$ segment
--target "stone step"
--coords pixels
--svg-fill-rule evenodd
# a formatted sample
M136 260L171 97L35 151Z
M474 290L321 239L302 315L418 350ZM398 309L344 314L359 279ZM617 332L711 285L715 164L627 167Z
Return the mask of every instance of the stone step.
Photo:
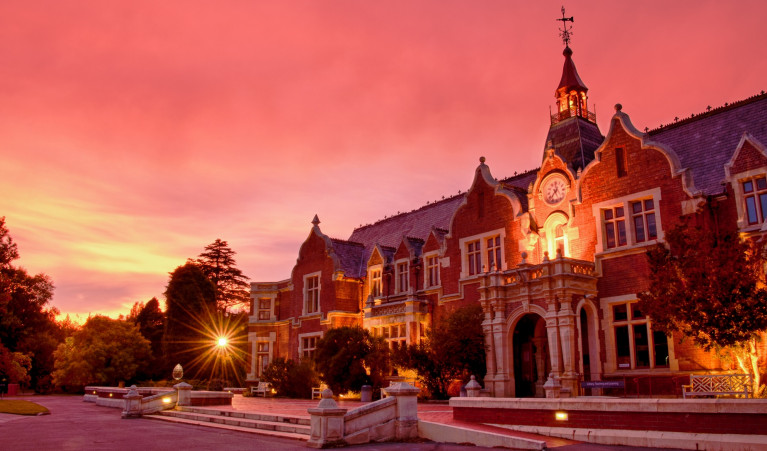
M221 429L223 430L243 432L254 434L276 437L305 441L308 439L309 435L302 433L281 432L272 430L258 429L251 427L246 427L215 423L208 421L193 420L174 416L159 414L145 415L144 418L181 424L192 425L201 427Z
M292 418L286 418L284 422L278 415L275 421L249 418L235 417L228 415L222 415L220 411L206 412L178 410L167 410L159 413L160 416L193 421L204 423L235 427L240 428L248 428L256 432L264 431L293 434L301 435L303 439L308 439L310 432L310 428L308 425L298 424L291 422Z
M188 406L177 406L176 411L199 413L209 415L215 415L227 417L271 422L302 425L306 426L310 426L310 417L294 416L288 415L238 411L224 410L211 408Z

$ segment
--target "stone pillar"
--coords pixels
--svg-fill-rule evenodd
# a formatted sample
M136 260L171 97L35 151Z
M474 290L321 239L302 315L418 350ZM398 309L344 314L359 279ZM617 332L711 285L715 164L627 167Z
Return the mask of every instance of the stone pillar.
M311 434L306 446L314 448L323 448L339 446L343 444L344 424L344 419L347 409L339 408L337 404L332 397L334 393L328 388L321 393L321 400L316 408L311 408L307 410L311 417Z
M493 381L493 395L497 397L507 395L506 391L509 379L509 371L506 360L508 352L507 351L508 343L505 325L505 306L501 300L495 300L493 307L494 312L493 329L493 334L495 345L495 360L496 374Z
M494 376L496 372L495 357L494 355L495 351L495 346L493 334L493 329L492 325L493 321L493 312L492 305L489 301L482 303L483 310L485 317L484 321L482 322L482 326L485 338L485 342L487 346L486 351L486 358L487 376Z
M473 374L469 383L465 387L468 397L480 397L481 386L476 380L475 376Z
M536 349L535 356L535 362L538 378L535 382L535 397L545 397L544 384L547 378L545 361L547 357L544 352L545 348L546 339L542 337L540 338L534 338L533 343Z
M173 386L177 391L177 406L191 406L191 394L192 386L184 381L180 383Z
M561 379L562 388L572 396L577 395L577 382L578 376L575 367L575 361L576 349L578 337L576 329L576 318L569 302L562 302L558 317L559 331L561 339L563 366L563 373Z
M561 365L560 367L561 353L559 335L558 321L556 309L556 301L550 300L548 306L548 310L546 314L546 321L547 333L550 355L551 372L544 386L547 398L559 398L561 387L559 380L561 373Z
M397 440L401 440L418 438L417 395L421 390L405 382L400 382L384 389L388 396L394 396L397 402L396 407L395 430L395 436Z
M141 401L143 396L138 393L136 385L131 385L127 394L123 398L125 402L124 405L124 409L121 416L123 418L139 418L142 416L141 407Z

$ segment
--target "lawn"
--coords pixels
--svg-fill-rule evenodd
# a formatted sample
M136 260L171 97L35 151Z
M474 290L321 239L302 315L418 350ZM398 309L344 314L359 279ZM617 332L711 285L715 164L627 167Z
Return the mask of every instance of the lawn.
M48 414L50 413L48 409L38 404L32 402L21 400L0 400L0 413L23 415L33 415Z

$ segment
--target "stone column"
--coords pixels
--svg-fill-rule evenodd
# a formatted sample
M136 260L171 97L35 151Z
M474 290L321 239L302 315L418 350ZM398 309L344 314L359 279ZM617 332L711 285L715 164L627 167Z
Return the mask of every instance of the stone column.
M563 366L563 374L561 378L561 384L564 390L570 393L571 397L577 394L577 372L575 369L575 358L577 342L576 319L569 302L562 302L558 317L559 331L561 339Z
M488 301L482 303L483 310L485 317L484 321L482 322L482 326L487 346L486 351L486 357L487 375L492 377L496 374L495 355L495 346L493 334L493 329L492 325L493 321L493 311L492 304Z
M546 314L546 321L547 333L550 355L551 372L544 386L547 398L559 398L561 387L559 380L561 375L560 365L561 355L559 335L558 321L556 309L556 301L550 300L548 306L548 310Z
M125 402L124 405L124 409L121 416L123 418L139 418L142 416L141 407L141 401L143 396L138 393L136 385L132 385L129 389L129 391L123 398Z
M405 382L400 382L384 389L387 395L395 397L397 402L396 407L395 430L395 435L397 440L418 438L417 395L421 390Z
M192 386L184 381L180 383L173 386L177 391L177 406L191 406L191 394Z
M321 395L321 400L316 408L311 408L307 410L311 417L311 434L307 444L308 447L317 448L325 448L343 445L344 423L344 419L347 409L339 408L337 404L332 398L333 394L329 388L323 391Z
M545 361L546 357L544 343L546 342L545 338L540 338L534 338L533 343L536 349L535 356L535 362L538 378L535 382L535 397L545 397L544 385L547 378Z
M495 360L496 374L493 381L493 396L507 396L506 390L509 379L509 371L506 360L508 343L507 334L505 328L505 307L502 300L495 300L493 304L494 315L493 326L493 333L495 345Z

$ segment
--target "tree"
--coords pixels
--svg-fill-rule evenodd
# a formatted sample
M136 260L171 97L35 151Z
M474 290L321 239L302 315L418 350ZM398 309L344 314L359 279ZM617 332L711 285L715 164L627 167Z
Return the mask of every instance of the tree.
M767 328L767 291L764 284L764 269L765 259L763 244L754 240L743 240L736 230L719 230L713 227L702 228L683 223L666 233L666 241L669 247L659 244L647 252L651 276L649 289L639 295L641 310L650 317L654 328L670 336L677 331L705 350L729 348L733 351L741 370L754 376L754 393L759 393L760 373L758 366L757 341Z
M141 302L136 302L126 320L137 326L142 336L151 342L152 355L151 362L146 368L142 368L138 376L139 378L150 379L162 378L164 376L162 372L164 367L162 357L162 348L165 320L165 316L161 309L157 298L153 298L145 304Z
M29 383L30 378L29 373L32 364L30 356L17 352L12 352L0 344L0 380L7 378L8 383L23 384Z
M321 374L321 378L335 394L339 394L351 390L360 390L362 385L372 384L373 380L365 368L370 366L373 374L382 373L381 368L375 365L381 361L380 355L381 351L380 347L374 346L368 331L358 327L346 327L329 329L317 343L314 358L317 371Z
M58 310L49 305L53 292L53 283L46 274L29 275L25 269L16 267L11 263L20 256L17 247L10 236L6 226L4 217L0 217L0 344L4 346L11 352L18 352L31 358L31 366L29 370L30 382L36 389L39 381L46 378L53 369L53 352L63 337L55 320Z
M311 388L317 385L317 376L311 364L305 360L298 363L292 360L286 360L283 358L276 358L263 370L263 381L270 382L279 395L296 398L311 398Z
M213 243L207 246L195 262L209 279L216 286L216 300L221 310L234 309L243 309L248 305L250 298L248 278L237 268L234 256L236 252L229 248L227 242L217 238Z
M194 374L198 377L210 377L205 372L203 355L215 338L215 325L217 321L215 293L215 287L196 264L190 262L172 271L165 294L166 298L166 319L162 341L165 366L162 371L169 376L173 367L180 363L187 374Z
M79 389L90 384L115 385L120 382L129 381L134 377L141 365L145 363L151 354L150 343L139 332L137 327L131 323L102 316L95 316L88 319L84 326L58 347L55 353L55 370L52 375L54 384L71 389Z
M393 362L395 366L416 370L421 380L434 398L443 399L448 397L448 389L453 380L460 379L464 382L468 382L471 375L475 375L478 381L482 381L486 372L484 334L482 329L483 313L480 305L472 305L457 310L440 321L437 326L429 330L425 341L420 344L414 344L395 352Z

